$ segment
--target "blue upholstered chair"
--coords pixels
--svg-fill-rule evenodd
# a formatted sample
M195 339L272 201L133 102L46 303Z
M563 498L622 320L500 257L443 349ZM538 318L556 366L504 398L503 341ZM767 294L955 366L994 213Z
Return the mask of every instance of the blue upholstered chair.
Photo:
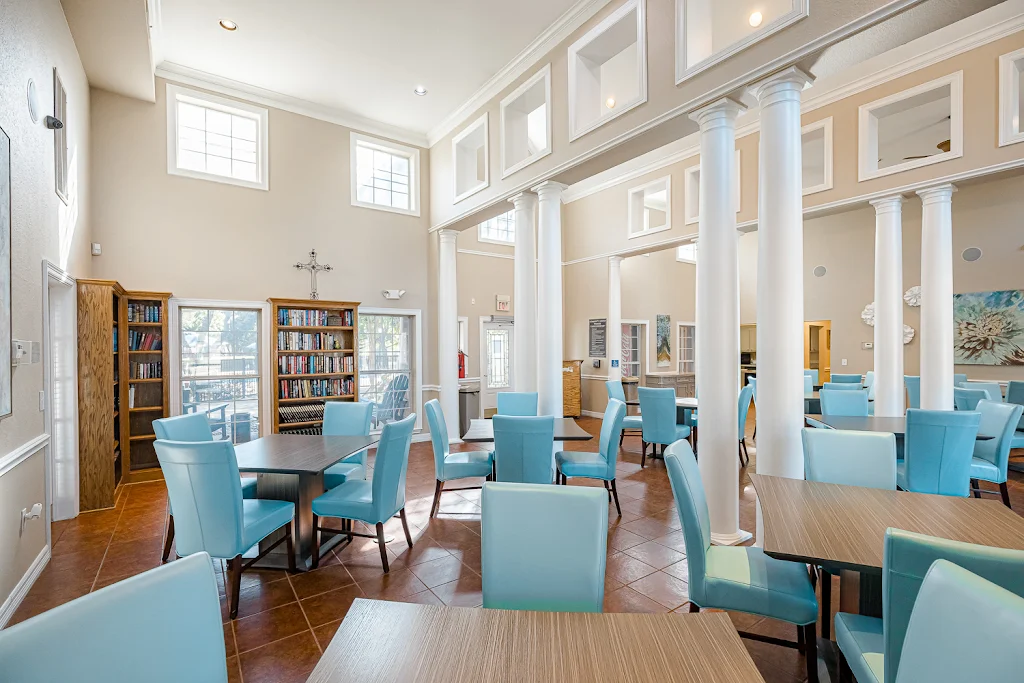
M997 382L975 382L965 382L960 385L964 388L985 391L989 400L1002 402L1004 399L1001 385Z
M566 484L569 477L581 477L601 480L609 491L609 497L613 497L618 515L621 516L616 486L616 468L618 457L618 437L622 430L622 425L626 404L613 398L608 401L602 422L598 453L593 453L574 451L560 451L555 454L556 474L556 483Z
M413 413L403 419L385 424L378 442L373 476L370 481L352 479L314 499L312 503L314 537L312 559L313 569L319 565L321 538L322 533L343 534L350 540L355 536L377 539L384 572L389 572L383 525L396 515L400 517L408 546L413 547L405 513L406 478L409 453L416 415ZM342 519L342 530L321 527L319 520L322 516ZM376 535L364 534L353 531L353 519L375 527Z
M832 373L830 381L833 383L843 383L862 384L863 378L861 374L838 374Z
M5 681L33 681L39 683L121 681L146 681L150 683L178 683L182 681L228 682L224 635L216 580L208 554L198 554L123 580L52 609L0 632L0 676Z
M204 551L214 558L228 560L228 575L227 588L231 619L236 618L241 574L282 542L287 542L287 557L290 572L296 570L292 536L294 506L292 502L261 499L243 499L234 448L230 441L188 442L159 440L155 442L155 449L165 480L171 506L174 510L177 554L183 557ZM243 564L242 555L276 531L283 529L284 535L264 548L257 557Z
M642 387L638 389L643 429L642 454L641 466L645 467L647 444L654 444L652 458L657 454L657 446L661 445L663 455L666 447L679 440L688 438L692 430L689 426L676 424L676 395L673 388L652 388Z
M833 391L860 391L864 389L863 385L851 383L845 383L827 382L822 385L822 391L826 390Z
M805 478L810 481L892 490L896 490L896 442L894 434L828 429L805 429L801 430L805 465Z
M356 402L326 401L324 407L324 417L321 431L324 436L369 436L373 411L373 404L368 402ZM367 448L347 457L324 471L324 486L326 490L333 489L351 479L366 479Z
M1003 503L1008 507L1011 507L1007 484L1007 475L1009 456L1015 430L1021 417L1024 407L1011 403L982 400L977 404L977 411L981 414L978 434L995 437L987 440L975 440L970 470L972 488L978 498L983 491L978 485L978 481L987 481L998 485Z
M904 379L906 391L908 408L920 408L920 376L905 376Z
M604 494L595 488L491 482L484 484L481 505L481 551L483 608L560 612L601 612L603 604L608 532L608 506Z
M458 479L481 477L491 478L493 471L493 454L488 451L471 451L456 453L450 453L448 431L440 403L437 399L432 399L424 405L433 448L436 482L434 499L431 508L430 517L435 517L439 504L440 496L446 482ZM456 491L481 488L477 486L468 486L455 489L447 489Z
M954 373L953 378L954 387L959 387L962 382L967 382L968 378L966 373Z
M529 417L496 415L492 418L494 439L495 480L503 482L545 484L551 484L554 478L553 459L553 448L554 417L549 416Z
M811 376L812 380L812 388L818 386L819 386L819 370L815 369L805 369L803 374Z
M1024 405L1024 381L1009 381L1004 402ZM1011 442L1011 449L1024 448L1024 415L1018 423L1015 433Z
M509 416L537 416L539 396L537 392L499 392L497 395L497 414Z
M623 439L626 434L626 430L631 430L631 432L642 432L642 419L640 415L627 415L623 416L622 429L619 438L619 444L621 445ZM613 399L626 403L624 390L621 381L607 381L606 386L609 399Z
M911 615L925 576L936 560L948 560L1018 595L1024 595L1024 551L1002 549L947 540L896 529L887 529L884 542L883 579L883 619L841 612L836 615L836 641L846 662L853 671L858 683L894 683L902 667L901 659ZM913 670L905 672L902 680L940 681L988 680L988 648L984 648L985 658L972 660L972 665L980 667L977 675L950 679L907 677ZM980 614L991 619L995 613L972 609L961 609L959 617L964 618L971 614Z
M981 415L975 411L939 411L916 409L908 409L906 416L905 437L905 459L897 462L897 484L903 490L924 493L958 496L968 496L970 492L970 473L975 441L978 431Z
M803 377L804 381L804 393L808 394L813 392L813 377L805 373Z
M753 393L753 386L749 384L740 390L738 401L738 425L739 457L741 466L746 467L749 463L749 456L745 442L745 428ZM805 384L810 381L810 377L805 376Z
M974 411L981 400L988 400L988 396L987 392L977 389L972 389L960 387L954 387L954 401L955 409L961 411Z
M817 682L816 627L818 604L806 565L778 560L767 556L760 547L712 545L709 513L700 473L688 441L678 441L667 448L665 461L686 545L690 607L691 612L703 608L745 612L792 623L799 627L806 650L808 679Z
M868 403L867 390L849 391L829 389L822 389L819 394L822 415L866 417L868 413Z

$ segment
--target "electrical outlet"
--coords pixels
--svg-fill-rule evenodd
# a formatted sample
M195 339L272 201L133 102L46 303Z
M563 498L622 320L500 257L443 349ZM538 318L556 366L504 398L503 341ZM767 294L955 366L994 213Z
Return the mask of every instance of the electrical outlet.
M475 305L475 298L471 298L471 305Z
M841 362L842 367L843 366L847 366L848 364L848 362L846 358L843 358Z

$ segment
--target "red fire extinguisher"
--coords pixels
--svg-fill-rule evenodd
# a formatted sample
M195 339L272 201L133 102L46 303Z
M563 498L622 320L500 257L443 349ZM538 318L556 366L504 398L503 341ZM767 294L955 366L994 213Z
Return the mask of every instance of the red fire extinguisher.
M460 379L465 378L466 376L466 355L461 349L458 353L458 375Z

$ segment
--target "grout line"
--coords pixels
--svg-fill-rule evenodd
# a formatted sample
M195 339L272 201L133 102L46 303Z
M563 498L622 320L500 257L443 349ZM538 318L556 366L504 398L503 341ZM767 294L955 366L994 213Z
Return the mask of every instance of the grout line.
M302 604L292 583L290 573L286 573L286 578L292 591L298 605L312 637L322 656L323 653L323 648L321 647ZM236 649L237 647L237 640L236 642Z
M125 500L117 516L111 535L106 544L101 562L96 571L96 575L90 588L89 594L94 591L105 562L107 554L112 543L114 534L126 508L129 492L126 485L121 492L125 496ZM117 501L114 503L116 508Z

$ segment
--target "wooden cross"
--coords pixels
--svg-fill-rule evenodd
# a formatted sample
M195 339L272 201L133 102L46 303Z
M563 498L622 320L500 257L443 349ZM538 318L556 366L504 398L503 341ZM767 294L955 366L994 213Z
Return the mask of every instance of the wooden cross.
M310 300L315 300L319 299L317 288L317 274L320 272L329 272L333 270L332 265L318 264L316 260L317 255L314 248L309 254L311 260L307 263L296 262L293 267L298 270L309 270L311 279L311 292L309 296Z

